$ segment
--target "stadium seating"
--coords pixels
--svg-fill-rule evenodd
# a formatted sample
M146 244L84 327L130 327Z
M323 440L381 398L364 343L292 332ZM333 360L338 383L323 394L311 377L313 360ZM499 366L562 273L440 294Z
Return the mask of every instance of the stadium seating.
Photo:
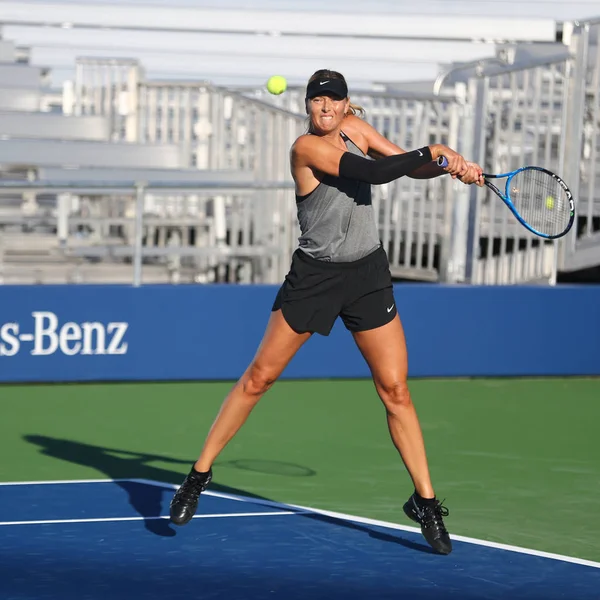
M51 69L29 64L29 52L15 40L0 39L0 186L0 276L3 282L128 281L136 248L143 248L144 281L176 281L279 282L285 273L298 234L287 153L292 142L305 128L301 86L291 84L285 95L273 97L254 84L226 89L205 81L148 78L139 60L99 56L76 59L72 78L53 88ZM576 194L579 209L576 233L561 244L544 243L525 232L504 207L482 192L446 180L416 181L408 178L373 190L382 241L389 255L394 276L401 279L495 284L553 281L557 269L567 271L600 263L600 146L597 78L599 66L593 61L600 25L596 21L564 28L563 40L538 44L497 44L495 54L474 62L448 64L436 82L380 82L370 89L353 89L353 100L365 108L370 122L399 145L408 149L424 141L448 143L482 163L490 173L509 170L525 163L543 164L562 173ZM580 119L566 118L578 108ZM534 35L550 35L542 26ZM142 222L135 220L141 206Z

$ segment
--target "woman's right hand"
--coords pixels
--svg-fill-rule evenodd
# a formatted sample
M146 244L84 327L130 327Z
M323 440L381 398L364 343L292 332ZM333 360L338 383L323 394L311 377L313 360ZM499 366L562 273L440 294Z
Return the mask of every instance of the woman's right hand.
M443 169L447 172L455 179L466 175L469 169L467 162L462 156L450 148L442 144L435 144L430 147L433 159L437 160L440 156L444 156L448 160L448 165Z

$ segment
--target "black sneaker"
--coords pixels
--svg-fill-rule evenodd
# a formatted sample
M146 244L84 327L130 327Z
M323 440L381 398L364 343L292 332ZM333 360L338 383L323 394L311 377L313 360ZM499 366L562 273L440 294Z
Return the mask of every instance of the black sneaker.
M190 521L196 512L200 493L206 489L212 478L212 468L205 474L201 475L192 468L182 484L176 492L170 504L170 521L177 525L185 525Z
M425 506L418 504L413 494L404 505L403 509L406 515L421 526L422 533L426 540L435 551L441 554L448 555L452 550L452 545L451 540L444 524L443 517L449 516L449 510L445 507L437 499L435 502Z

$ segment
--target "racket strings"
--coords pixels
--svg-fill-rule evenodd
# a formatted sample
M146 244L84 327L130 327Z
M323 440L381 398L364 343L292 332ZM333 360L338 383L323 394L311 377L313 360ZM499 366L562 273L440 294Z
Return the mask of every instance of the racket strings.
M548 173L532 169L527 169L516 174L510 182L509 195L516 209L527 223L536 230L547 235L557 235L563 232L569 223L571 211L568 195L558 181Z

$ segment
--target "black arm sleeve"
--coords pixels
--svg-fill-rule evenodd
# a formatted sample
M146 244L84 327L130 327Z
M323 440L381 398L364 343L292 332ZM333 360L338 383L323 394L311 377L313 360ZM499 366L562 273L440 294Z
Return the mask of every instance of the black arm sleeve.
M345 178L360 180L372 184L385 184L408 174L417 168L428 163L433 160L430 149L426 146L418 150L396 155L389 156L376 160L370 160L349 152L345 152L340 159L339 168L339 175Z

